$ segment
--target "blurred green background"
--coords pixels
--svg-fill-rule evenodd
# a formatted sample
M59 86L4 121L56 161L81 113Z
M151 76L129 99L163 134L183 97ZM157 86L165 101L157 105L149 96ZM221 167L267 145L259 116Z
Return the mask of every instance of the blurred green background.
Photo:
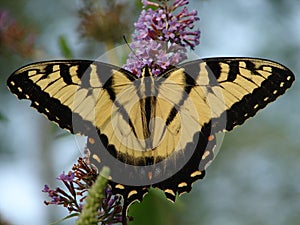
M182 195L174 205L166 201L159 192L151 192L141 204L135 204L129 211L136 216L133 224L146 225L255 225L298 225L300 220L300 93L298 77L300 73L300 5L298 0L256 0L250 1L234 0L230 1L216 0L192 1L191 7L198 10L200 19L201 43L196 50L196 54L202 57L235 56L248 56L272 59L289 67L296 74L296 81L291 89L281 98L241 126L226 135L220 152L210 167L204 180L196 182L191 193ZM16 1L2 0L0 4L0 10L8 12L20 27L13 31L20 39L20 46L10 46L6 39L0 38L0 149L0 217L12 224L19 225L29 224L33 225L48 224L65 216L67 211L54 206L45 206L42 201L48 197L40 191L46 183L54 187L60 184L54 180L62 171L68 171L80 154L78 142L74 137L59 129L30 107L28 101L19 101L6 89L6 79L16 69L29 62L70 57L87 59L94 59L103 54L112 43L82 36L78 29L82 17L78 13L84 1L72 1L20 0ZM130 35L133 30L132 22L137 18L140 4L127 0L128 5L123 12L131 13L123 23L124 30L110 28L99 33L100 36ZM74 220L70 220L61 224L74 224ZM113 19L109 15L104 18L108 21ZM104 0L94 1L101 4ZM0 37L4 33L0 28ZM32 52L28 51L32 47Z

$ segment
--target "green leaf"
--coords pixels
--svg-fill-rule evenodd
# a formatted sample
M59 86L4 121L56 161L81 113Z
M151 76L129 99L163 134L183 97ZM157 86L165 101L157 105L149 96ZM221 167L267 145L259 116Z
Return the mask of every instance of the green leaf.
M60 36L59 39L59 46L62 53L64 57L68 59L69 58L74 58L73 55L71 48L70 48L68 43L64 36Z
M148 194L146 195L141 203L137 202L130 206L128 215L133 217L133 221L129 225L141 225L139 224L148 225L174 225L178 224L176 217L179 211L178 204L178 199L176 203L173 203L166 199L163 192L159 190L154 189L150 189Z

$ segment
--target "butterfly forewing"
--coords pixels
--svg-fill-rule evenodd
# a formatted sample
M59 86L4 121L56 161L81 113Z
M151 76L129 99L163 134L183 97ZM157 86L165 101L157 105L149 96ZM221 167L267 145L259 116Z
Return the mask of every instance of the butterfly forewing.
M226 130L231 131L236 125L240 125L245 122L248 118L253 116L261 109L281 95L291 86L295 78L292 72L284 66L278 63L269 60L253 58L209 58L204 60L192 61L181 66L185 69L185 72L194 78L198 86L202 86L209 87L209 89L215 88L221 90L222 98L224 102L225 110L215 110L218 112L212 116L216 119L216 126L218 131ZM199 113L203 114L207 113L205 108L203 107ZM224 118L226 121L226 125L224 128ZM215 106L221 105L218 102Z
M31 105L39 111L47 116L49 120L56 122L61 127L67 129L73 133L80 133L88 136L91 129L96 126L97 118L94 111L99 110L97 102L105 100L101 105L100 109L107 108L102 106L109 103L112 96L103 91L105 87L104 86L111 78L111 74L117 73L125 76L128 74L119 72L119 68L108 64L84 60L72 60L70 61L52 61L35 63L21 68L13 73L9 78L7 82L9 89L20 99L29 99L32 103ZM126 86L123 79L117 86ZM103 115L109 115L109 113Z

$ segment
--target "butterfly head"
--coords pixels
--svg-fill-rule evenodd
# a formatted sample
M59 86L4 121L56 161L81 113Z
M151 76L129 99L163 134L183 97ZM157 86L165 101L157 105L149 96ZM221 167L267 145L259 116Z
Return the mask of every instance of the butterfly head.
M142 71L142 77L152 77L153 75L151 71L151 68L146 64Z

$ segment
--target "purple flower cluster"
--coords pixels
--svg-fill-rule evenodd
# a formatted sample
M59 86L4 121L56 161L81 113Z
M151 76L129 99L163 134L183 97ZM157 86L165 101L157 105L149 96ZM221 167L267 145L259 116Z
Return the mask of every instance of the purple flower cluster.
M108 225L118 223L122 221L122 211L121 200L121 196L117 196L113 195L111 190L110 188L106 188L105 192L105 196L106 196L102 201L102 207L100 210L100 221L102 221L102 224L106 224Z
M43 202L47 205L51 204L56 205L61 205L68 209L70 213L73 212L77 212L78 216L82 211L83 205L83 201L86 199L88 191L94 183L98 175L97 170L91 166L86 163L84 159L79 158L77 164L73 165L72 171L69 171L66 175L64 171L57 179L63 182L65 186L68 191L64 191L63 189L59 188L54 189L50 189L48 185L44 186L43 192L48 193L48 195L52 200ZM109 186L107 186L105 190L105 198L103 198L101 206L98 211L98 221L104 225L108 225L117 223L122 220L122 214L121 197L113 195Z
M177 0L172 4L170 4L166 1L160 1L161 4L144 0L142 2L145 8L147 6L157 7L156 11L151 8L142 11L138 20L135 24L135 31L133 35L133 43L130 45L134 52L130 53L128 60L124 68L139 76L141 75L141 71L147 64L151 69L153 74L156 75L160 74L169 68L181 62L187 58L186 52L188 47L193 50L199 43L200 35L200 30L192 31L194 27L194 22L199 20L196 10L189 12L186 6L190 2L187 0ZM180 6L184 9L179 10Z

